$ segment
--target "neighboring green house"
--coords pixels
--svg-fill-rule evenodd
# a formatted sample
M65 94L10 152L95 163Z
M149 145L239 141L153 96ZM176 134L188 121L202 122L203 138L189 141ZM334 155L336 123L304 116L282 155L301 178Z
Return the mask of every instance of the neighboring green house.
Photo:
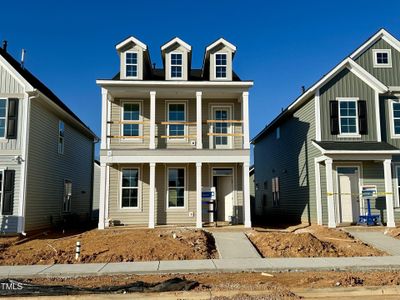
M254 148L256 195L256 203L266 203L265 221L318 223L334 227L341 224L353 224L358 222L360 215L366 215L367 200L362 197L362 189L377 190L370 198L372 213L380 216L382 222L389 227L395 227L395 221L400 221L399 189L400 181L400 42L383 28L370 38L365 43L308 89L258 134L252 141Z
M97 139L96 135L51 91L25 68L22 63L15 60L7 51L7 45L5 41L0 51L0 234L14 234L46 228L59 223L72 215L82 218L88 217L91 211L94 143Z

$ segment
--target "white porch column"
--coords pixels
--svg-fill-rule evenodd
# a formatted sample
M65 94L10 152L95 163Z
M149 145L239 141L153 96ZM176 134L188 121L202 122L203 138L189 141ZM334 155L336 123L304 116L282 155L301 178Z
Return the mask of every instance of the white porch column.
M201 149L203 148L202 141L202 93L201 91L197 91L196 94L196 138L197 136L196 147L197 149Z
M251 228L251 218L250 197L250 191L249 186L250 182L249 169L249 163L244 163L243 166L243 198L244 204L243 202L244 208L244 226L247 228Z
M332 166L333 162L332 159L328 159L325 161L326 175L327 194L328 220L328 227L331 228L335 228L336 226L336 218L334 201L333 184L333 179Z
M101 130L101 149L106 149L107 147L107 139L108 141L107 132L107 127L109 126L107 117L108 115L108 92L105 88L101 88L102 98L102 111Z
M107 192L106 188L107 184L107 166L105 163L101 163L100 166L100 189L99 210L99 218L98 229L104 229L105 227L106 213L105 208L107 204Z
M385 192L386 200L386 205L387 223L387 227L395 227L394 213L393 196L392 176L392 172L391 159L385 159L383 163L384 167Z
M202 179L201 181L202 173L202 163L196 163L196 227L198 228L202 228Z
M150 170L149 189L150 189L149 194L149 223L148 227L150 228L154 228L155 226L155 168L156 164L154 163L150 163Z
M150 91L150 136L149 149L155 149L155 118L156 98L156 91Z
M322 208L321 189L320 170L320 164L315 158L315 177L316 197L316 205L317 219L317 223L318 225L322 225L323 221L322 220Z
M248 102L249 92L248 93L247 91L242 93L242 114L243 142L243 149L250 149L249 134L249 106Z

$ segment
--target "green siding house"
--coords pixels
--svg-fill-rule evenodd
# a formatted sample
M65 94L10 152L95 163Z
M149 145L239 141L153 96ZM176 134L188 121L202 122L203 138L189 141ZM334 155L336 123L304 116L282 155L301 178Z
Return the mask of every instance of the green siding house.
M394 227L400 220L399 187L400 173L400 42L385 30L381 29L301 95L257 135L252 141L254 148L256 206L264 206L263 221L267 222L314 223L334 227L344 224L356 224L360 217L367 214L368 197L372 214L378 216L380 221L389 227ZM363 197L363 190L375 191L371 196Z

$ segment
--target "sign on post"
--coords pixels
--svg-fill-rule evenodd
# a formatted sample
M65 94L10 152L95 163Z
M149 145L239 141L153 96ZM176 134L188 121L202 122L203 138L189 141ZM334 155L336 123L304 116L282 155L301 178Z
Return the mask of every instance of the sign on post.
M214 214L216 206L215 205L216 195L215 191L215 187L202 187L202 204L203 220L210 223L214 222Z

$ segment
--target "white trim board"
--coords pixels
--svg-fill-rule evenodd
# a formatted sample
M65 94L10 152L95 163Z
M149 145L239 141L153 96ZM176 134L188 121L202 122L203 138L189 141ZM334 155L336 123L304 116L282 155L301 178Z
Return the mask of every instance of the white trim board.
M145 50L147 50L147 48L146 44L145 44L136 38L132 36L129 37L118 44L116 46L116 50L118 50L118 51L123 47L131 42L137 45Z
M168 42L161 46L161 51L164 51L169 47L176 43L184 47L186 50L191 51L192 49L190 45L185 42L181 39L177 37L174 38Z

